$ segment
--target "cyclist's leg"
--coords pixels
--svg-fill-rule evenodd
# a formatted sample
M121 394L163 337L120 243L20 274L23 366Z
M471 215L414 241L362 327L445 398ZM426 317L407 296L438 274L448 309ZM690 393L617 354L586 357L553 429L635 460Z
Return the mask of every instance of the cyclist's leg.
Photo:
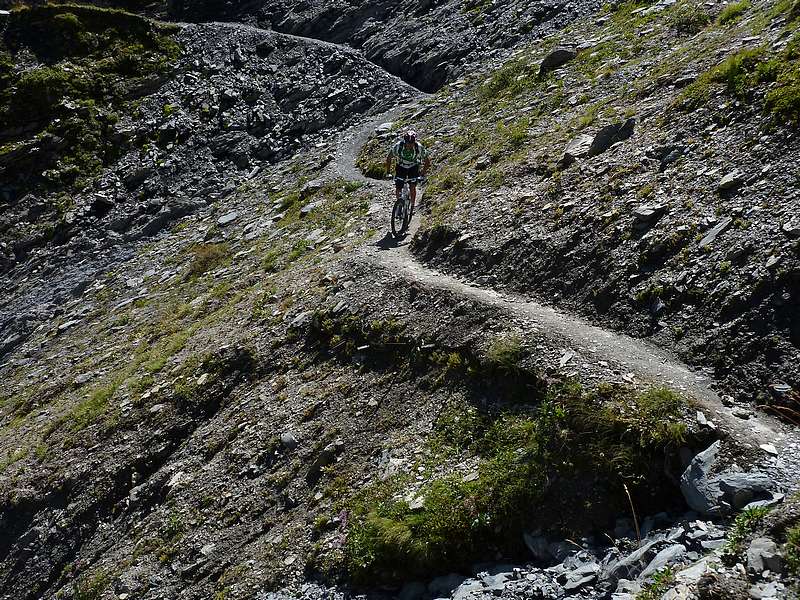
M418 165L413 168L409 170L409 174L408 176L415 179L414 181L409 183L410 193L411 209L412 215L415 207L416 196L417 192L417 184L416 180L420 175L420 169Z
M399 200L401 199L402 191L404 185L401 179L402 177L406 177L406 170L397 165L395 173L396 199Z

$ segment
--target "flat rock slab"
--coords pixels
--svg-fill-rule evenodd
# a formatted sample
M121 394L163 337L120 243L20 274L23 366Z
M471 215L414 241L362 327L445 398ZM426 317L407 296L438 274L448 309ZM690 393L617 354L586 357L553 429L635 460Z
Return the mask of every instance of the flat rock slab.
M729 228L733 221L732 217L725 217L703 237L698 246L701 249L711 245L715 241L718 236Z
M217 221L219 226L227 226L235 221L239 218L239 214L237 211L233 211L221 216Z

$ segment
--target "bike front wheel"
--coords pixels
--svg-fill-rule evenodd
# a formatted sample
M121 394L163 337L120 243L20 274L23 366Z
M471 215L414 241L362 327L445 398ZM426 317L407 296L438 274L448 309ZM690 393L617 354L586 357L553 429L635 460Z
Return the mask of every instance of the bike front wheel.
M391 229L394 237L400 237L404 231L406 225L405 204L402 199L398 199L394 204L391 219Z

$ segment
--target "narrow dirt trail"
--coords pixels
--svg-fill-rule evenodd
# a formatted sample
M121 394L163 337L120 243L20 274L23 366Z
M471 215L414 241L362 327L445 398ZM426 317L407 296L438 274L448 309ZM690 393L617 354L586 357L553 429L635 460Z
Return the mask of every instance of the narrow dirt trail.
M495 308L509 316L511 320L523 320L530 323L546 337L557 340L581 354L612 363L625 372L630 372L642 384L663 385L681 391L694 400L697 406L714 425L741 450L753 457L756 467L767 472L785 489L796 489L800 483L800 431L767 415L759 413L747 420L734 416L734 409L724 405L708 377L694 371L664 350L648 342L598 327L575 315L565 313L527 298L474 285L428 267L418 262L409 249L409 242L420 226L420 216L416 215L405 239L381 251L376 251L375 246L368 246L363 253L363 260L372 262L394 274L432 289L445 291ZM372 118L342 134L335 159L330 168L334 175L368 183L381 199L380 207L374 207L388 217L392 200L392 184L366 178L354 165L360 149L380 124L393 121L419 104L397 108ZM777 458L759 447L765 444L773 444L778 450Z

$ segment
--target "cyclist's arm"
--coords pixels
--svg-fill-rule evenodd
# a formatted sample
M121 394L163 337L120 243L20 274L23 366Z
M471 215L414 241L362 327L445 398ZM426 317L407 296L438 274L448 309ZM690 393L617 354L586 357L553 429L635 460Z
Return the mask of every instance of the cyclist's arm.
M394 156L393 151L390 150L390 151L387 155L385 163L385 170L387 174L391 173L392 169L392 165Z
M426 176L430 168L431 162L430 156L426 156L424 162L422 173L422 177Z

